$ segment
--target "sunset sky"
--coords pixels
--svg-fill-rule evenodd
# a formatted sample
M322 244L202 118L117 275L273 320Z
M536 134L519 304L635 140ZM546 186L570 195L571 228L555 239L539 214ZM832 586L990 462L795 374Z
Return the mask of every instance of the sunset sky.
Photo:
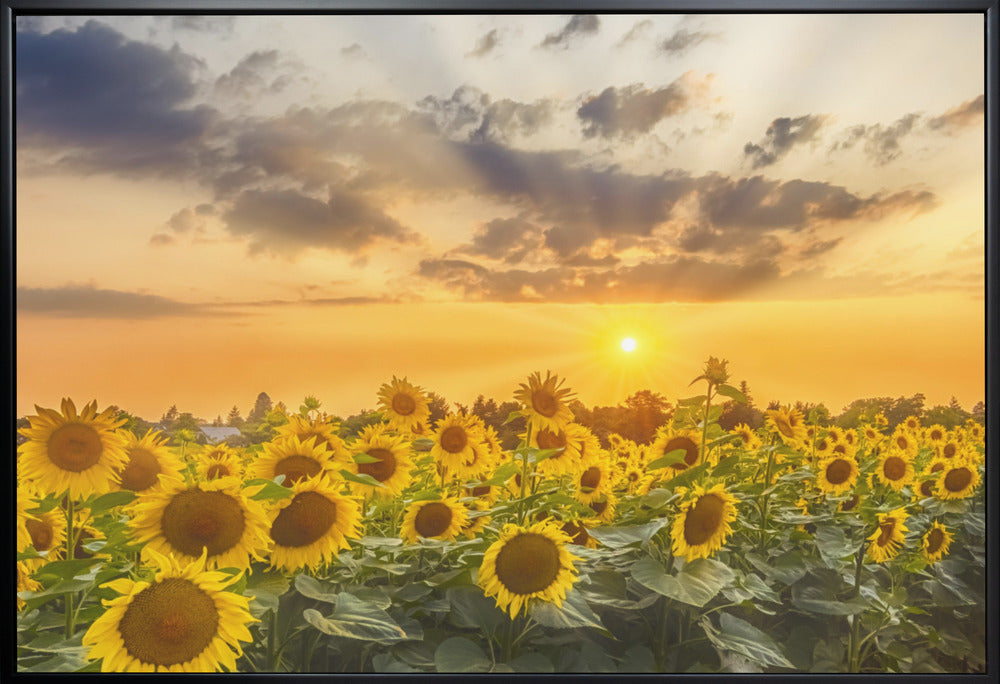
M614 405L641 388L681 398L709 355L728 359L734 381L747 380L757 402L823 401L835 414L854 398L925 393L929 407L956 397L967 410L984 398L984 22L981 14L805 15L18 17L16 23L16 103L17 414L57 406L62 396L114 404L154 421L172 405L209 420L238 404L244 416L261 390L295 409L307 393L341 416L376 406L378 387L396 375L466 405L480 393L503 402L535 370L559 373L587 405ZM621 350L623 337L637 340L634 353Z

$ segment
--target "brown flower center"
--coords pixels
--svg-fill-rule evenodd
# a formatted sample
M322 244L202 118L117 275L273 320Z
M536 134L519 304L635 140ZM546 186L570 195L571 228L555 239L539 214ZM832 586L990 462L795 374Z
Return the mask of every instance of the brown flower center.
M185 554L196 557L200 556L203 547L207 547L209 557L223 553L237 545L241 540L245 526L244 512L238 500L228 494L218 491L204 491L196 488L178 492L162 510L161 530L165 539L172 547Z
M935 527L929 532L927 539L927 551L930 555L936 553L941 547L944 541L945 536L941 529Z
M833 485L840 485L847 481L850 477L852 470L851 464L846 460L841 458L837 458L830 463L826 469L826 478L829 483Z
M333 525L337 519L337 505L322 495L313 491L305 491L296 494L290 504L278 513L270 529L270 536L278 545L288 547L300 547L307 546L320 539Z
M565 432L561 431L556 433L542 427L537 434L537 442L540 449L553 449L565 447L567 445Z
M885 460L883 467L883 473L888 480L894 481L899 480L905 476L906 472L906 463L901 457L891 456Z
M706 543L721 529L724 520L725 502L722 498L715 494L705 494L686 512L684 522L684 538L688 545L694 546Z
M561 569L559 551L556 542L546 536L536 533L520 533L505 542L496 557L496 574L499 580L510 593L521 595L527 595L547 589L555 582Z
M581 486L592 490L597 488L601 481L601 472L600 468L596 466L592 466L585 471L580 477L579 482Z
M285 475L285 479L282 484L287 487L301 480L317 475L321 470L321 464L313 458L303 455L295 454L284 458L277 462L275 466L274 475Z
M590 502L589 506L596 514L600 515L604 513L607 508L609 503L607 499L601 501L594 501Z
M391 405L394 412L404 416L413 414L416 409L416 402L412 397L404 393L397 393L392 398Z
M125 467L120 474L122 488L136 492L141 492L157 484L157 476L162 470L160 463L156 457L149 451L143 448L132 448L129 453L129 460Z
M232 474L224 463L212 463L206 471L206 479L210 480L228 476Z
M950 470L945 476L944 481L945 488L950 492L959 492L964 490L972 482L972 471L965 467L961 467Z
M442 431L440 439L441 447L446 451L453 454L462 452L468 444L468 437L464 428L457 425L452 425Z
M50 524L45 521L32 518L26 518L25 525L31 537L33 547L39 552L44 552L50 548L54 539L54 530Z
M590 538L590 536L584 526L570 522L562 523L562 531L572 538L572 543L576 545L585 546Z
M827 441L825 438L821 438L816 444L817 450L821 451L825 451L829 446Z
M944 446L942 454L947 458L951 458L954 457L957 451L957 445L953 443L949 443Z
M936 441L943 439L943 434L941 430L935 429L929 433L930 439Z
M95 465L101 457L103 446L99 435L96 430L88 425L80 423L67 423L55 430L50 437L47 443L47 454L51 462L61 469L73 472L81 472Z
M795 434L794 430L791 424L791 418L789 417L780 416L775 418L775 424L779 432L784 436L789 438L793 438Z
M421 507L414 520L414 528L419 535L428 538L438 537L446 532L451 524L454 516L452 509L447 504L440 502L431 502Z
M532 407L538 413L547 418L551 418L557 413L559 405L558 400L549 392L543 389L540 389L533 392L531 396Z
M880 525L881 532L879 537L876 542L879 547L884 547L888 545L892 539L896 524L896 519L893 517L887 517Z
M367 474L380 482L388 480L396 471L397 462L391 450L377 447L369 450L366 455L379 459L377 462L358 464L358 472L362 474Z
M217 633L219 616L214 600L204 591L188 580L179 578L167 578L150 586L135 596L119 622L118 629L128 654L143 663L164 666L186 663L196 658L209 647Z
M858 495L853 495L852 498L842 503L841 511L850 511L858 505L860 498Z
M687 437L677 436L668 441L664 448L664 454L668 453L675 450L684 450L685 454L683 458L683 462L688 465L694 465L697 461L699 454L699 450L697 444L691 439ZM674 464L675 467L680 464Z
M934 488L934 480L926 480L920 483L919 490L921 494L926 498L932 496Z
M486 496L490 494L491 489L491 485L481 485L471 489L471 495L477 497Z
M896 440L898 447L905 450L909 447L909 442L905 437L900 435Z
M94 535L86 530L81 530L74 548L74 559L87 559L92 558L93 554L84 549L84 543L91 539L94 539Z

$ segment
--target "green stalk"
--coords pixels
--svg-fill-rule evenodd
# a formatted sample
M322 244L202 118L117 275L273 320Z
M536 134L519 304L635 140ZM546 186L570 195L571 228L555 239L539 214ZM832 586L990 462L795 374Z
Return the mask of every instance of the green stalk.
M276 672L276 657L277 639L276 635L277 627L277 609L270 611L267 641L267 672Z
M524 502L527 479L528 463L528 456L527 449L530 442L531 430L532 426L529 420L526 430L525 449L522 453L522 467L520 493L520 497L518 509L518 524L523 526L526 512Z
M74 501L67 491L67 496L66 517L67 521L66 530L66 560L71 561L74 559L75 544L74 535ZM73 635L75 627L74 594L70 592L65 595L65 638L70 639Z
M769 509L769 499L770 493L767 491L771 484L771 479L774 460L774 450L772 449L769 453L765 474L764 491L761 502L761 524L760 551L762 551L765 545L767 532L767 521Z
M708 380L708 385L705 409L703 421L703 430L701 444L701 462L705 464L707 457L707 448L706 444L707 440L707 431L708 419L712 395L713 385L712 381Z
M859 640L860 632L860 614L855 614L851 616L851 629L849 643L849 657L848 664L850 673L858 673L860 664L859 654L860 644ZM858 552L856 560L855 577L855 583L853 597L856 598L860 596L860 582L863 565L864 553L868 543L863 543Z

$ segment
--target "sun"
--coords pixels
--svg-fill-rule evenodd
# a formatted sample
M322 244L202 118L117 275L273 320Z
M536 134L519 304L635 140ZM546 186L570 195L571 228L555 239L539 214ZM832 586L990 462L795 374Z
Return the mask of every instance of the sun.
M637 348L637 344L635 339L631 337L625 337L621 342L621 346L622 350L628 353L633 352Z

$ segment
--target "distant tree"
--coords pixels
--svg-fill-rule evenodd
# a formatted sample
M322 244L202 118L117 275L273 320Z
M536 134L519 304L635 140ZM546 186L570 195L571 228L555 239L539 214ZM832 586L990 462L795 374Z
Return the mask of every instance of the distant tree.
M888 428L891 430L904 421L908 416L922 417L925 398L925 394L917 393L908 398L902 396L896 399L891 408L885 412L888 423Z
M750 408L754 407L753 400L748 384L746 380L742 380L739 385L739 391L747 398L746 406Z
M244 422L240 414L238 407L234 405L229 413L227 418L226 425L232 427L238 427Z
M874 397L876 398L858 399L851 402L834 421L837 425L846 429L857 428L861 423L873 424L878 413L886 415L895 402L891 397Z
M287 415L287 407L284 402L280 401L275 405L274 410L275 410Z
M718 424L724 429L728 431L732 430L736 425L745 424L755 429L763 426L766 419L764 413L755 407L734 401L728 401L723 405L724 409L718 420Z
M948 406L938 405L926 411L922 417L921 422L925 427L936 424L951 429L963 424L973 415L965 411L953 396Z
M432 427L438 421L445 417L448 413L448 402L441 396L434 392L428 392L427 395L430 414L428 420L430 424L426 427Z
M341 422L337 435L344 439L350 439L356 437L366 426L380 422L380 414L370 409L363 409L360 413L350 416Z
M220 427L224 424L220 413L213 421L212 424L213 427Z
M485 425L493 427L496 431L502 447L506 450L515 449L519 442L518 434L525 432L526 420L522 417L516 418L508 424L504 424L511 413L519 409L519 404L514 401L508 401L498 405L494 399L486 400L483 395L479 395L471 407L471 413L481 418Z
M262 422L268 411L272 410L272 402L270 397L265 392L261 392L257 397L254 407L248 415L247 420L251 422Z
M179 414L176 404L173 404L161 418L160 421L164 428L168 430L172 428L174 423L177 419Z
M972 412L972 418L977 422L985 426L985 417L986 409L984 401L978 401L974 406Z
M626 431L618 433L640 444L647 444L652 441L657 429L666 422L672 412L672 405L661 395L648 390L640 390L625 399L625 405L626 411L623 417L625 423L623 427Z

